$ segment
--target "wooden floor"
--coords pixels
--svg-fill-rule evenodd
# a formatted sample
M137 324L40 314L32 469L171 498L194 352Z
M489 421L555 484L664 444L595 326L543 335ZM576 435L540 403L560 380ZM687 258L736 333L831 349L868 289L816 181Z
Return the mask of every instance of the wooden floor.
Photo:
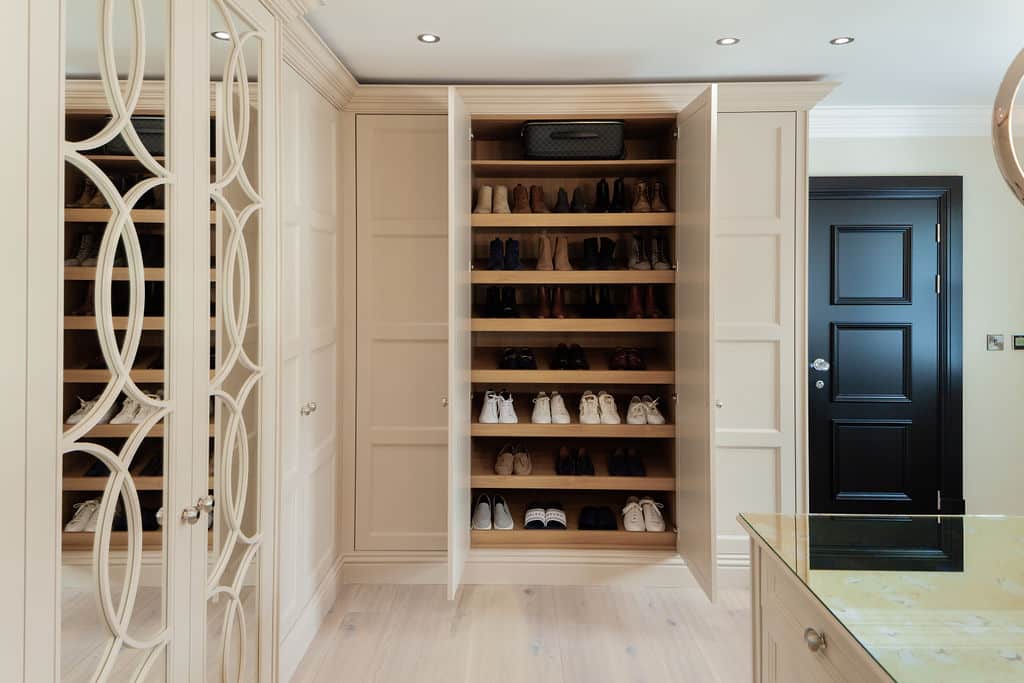
M751 679L749 591L736 589L720 590L718 603L711 605L699 589L611 587L518 586L464 586L457 602L447 602L443 586L346 585L292 680L297 682L452 683L748 683Z

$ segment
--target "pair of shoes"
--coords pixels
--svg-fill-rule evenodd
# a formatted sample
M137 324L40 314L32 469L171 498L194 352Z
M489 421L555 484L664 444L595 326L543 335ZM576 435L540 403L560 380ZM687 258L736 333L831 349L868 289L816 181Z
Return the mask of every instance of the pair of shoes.
M530 421L535 424L570 424L571 420L562 396L555 390L550 397L544 392L538 393L537 397L533 399L534 407Z
M624 178L620 177L614 181L613 190L613 195L611 199L607 211L614 213L628 212L630 209L626 195Z
M646 365L638 348L629 348L617 347L612 353L609 360L609 370L618 370L641 371L646 370Z
M633 235L629 263L629 269L638 270L671 270L672 266L668 258L669 249L667 237L662 235L651 238L644 237L640 235Z
M618 413L614 398L611 394L601 390L596 396L592 391L586 390L580 400L580 415L579 420L580 424L595 425L599 424L612 425L621 424L621 419Z
M556 370L588 370L589 366L582 348L577 344L573 344L567 347L564 343L557 346L552 357L551 365L551 369Z
M593 237L584 239L584 259L583 270L609 270L613 268L614 260L614 253L616 246L616 241L606 237L597 238Z
M595 476L595 468L585 448L570 448L563 446L560 449L556 459L555 468L556 474L567 476Z
M485 393L483 406L479 416L479 424L518 424L518 418L514 408L512 395L509 391L495 392L490 390Z
M487 185L482 185L478 192L477 202L473 212L477 214L506 214L510 213L510 209L508 199L508 186L500 185L494 187Z
M538 253L537 270L549 271L551 270L568 271L574 270L568 256L568 243L566 237L555 237L552 249L552 240L546 235L540 235L538 242Z
M565 305L563 288L560 286L553 287L541 286L539 289L539 299L538 318L557 318L562 319L566 317Z
M110 424L140 424L153 415L158 409L157 407L141 403L130 397L126 397L122 405L121 411L110 420ZM144 392L148 398L157 401L163 401L162 390L159 390L155 393Z
M65 259L64 266L86 266L91 267L97 265L100 245L100 237L98 233L90 230L79 235L77 248L74 255Z
M100 499L91 499L82 502L76 503L72 506L75 512L72 518L64 527L64 532L95 532L97 523L97 517Z
M502 350L502 357L499 363L499 368L505 370L533 370L537 369L536 359L532 350L527 347L516 348L507 347Z
M502 476L517 475L529 475L532 470L532 461L528 451L522 444L514 445L510 443L506 443L502 448L496 459L494 469L495 473Z
M627 312L627 317L634 318L660 318L664 316L657 304L655 289L653 285L647 285L642 297L640 286L636 285L632 285L630 289L629 302Z
M635 448L624 449L620 447L610 454L608 460L608 472L609 476L621 476L642 477L646 476L646 469L644 463L637 453Z
M566 190L560 187L557 196L556 203L553 209L553 213L587 213L588 207L584 199L583 191L581 187L576 187L574 190L571 204L570 204Z
M630 495L622 512L623 516L623 526L626 531L637 532L665 532L665 522L660 510L665 506L649 497L639 498Z
M615 307L612 303L611 298L611 288L607 285L591 285L587 287L586 299L583 309L583 316L587 318L613 318L617 317Z
M665 185L659 180L652 181L641 181L633 186L631 212L668 212L668 207L665 195Z
M642 425L646 424L655 425L663 425L667 422L657 406L659 400L647 395L640 397L634 395L631 400L627 412L627 416L626 423L632 425Z
M550 213L545 201L543 187L536 185L531 186L529 190L521 184L517 184L513 189L513 197L511 213Z
M578 521L578 528L581 530L601 530L614 531L618 530L617 522L613 512L608 506L585 506L581 509Z
M495 238L490 242L489 249L488 270L521 270L520 251L520 245L518 240L509 238L503 243L500 238Z
M563 506L556 502L532 502L527 505L524 521L524 529L540 529L563 530L567 529L567 518Z
M493 286L487 288L484 312L485 317L506 318L520 317L516 301L515 288L510 286L500 288Z
M78 397L80 405L65 421L65 424L70 425L78 424L85 419L94 408L100 398L99 394L88 401ZM108 424L115 413L115 404L112 404L95 424Z
M478 498L472 520L472 529L477 530L512 530L514 525L509 507L504 497L499 495L490 496L482 493Z

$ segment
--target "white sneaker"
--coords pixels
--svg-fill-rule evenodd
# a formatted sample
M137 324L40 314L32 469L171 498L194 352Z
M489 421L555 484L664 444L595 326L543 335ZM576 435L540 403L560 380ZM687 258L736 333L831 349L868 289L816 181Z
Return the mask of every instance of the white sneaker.
M598 395L598 401L600 412L600 420L602 424L611 425L621 424L621 419L617 411L614 397L605 391L601 391Z
M499 422L498 409L498 394L493 391L486 391L483 406L479 418L479 423L484 424L496 424Z
M99 499L92 499L86 501L74 504L73 507L76 511L73 517L67 524L64 529L65 532L78 532L95 531L96 525L96 516L98 512L99 503Z
M665 522L660 510L664 507L662 503L659 503L648 497L639 500L639 505L642 508L644 527L647 532L661 532L665 531Z
M550 402L551 420L553 424L571 424L571 418L567 410L563 397L557 392L552 392Z
M78 396L80 407L66 419L65 424L71 425L79 423L88 415L99 400L99 396L97 396L87 401ZM109 423L115 413L115 404L112 404L105 414L99 420L96 424L105 424Z
M664 416L660 412L657 406L658 400L653 398L649 395L644 395L641 400L643 405L647 424L658 425L662 425L666 423Z
M503 424L514 424L518 423L518 418L513 405L513 398L511 393L506 392L498 395L498 421Z
M472 529L477 530L492 530L492 524L491 507L490 498L485 494L481 494L478 498L474 514L472 520Z
M626 422L631 425L642 425L647 424L647 414L643 403L638 396L633 396L628 407Z
M535 424L552 424L551 399L547 396L545 392L541 392L533 399L534 407L532 414L531 422Z
M138 410L132 422L135 424L141 424L155 413L159 407L141 404L138 404ZM146 396L157 401L162 400L162 392L158 392L154 394L146 392Z
M645 524L643 511L637 497L632 496L627 499L626 506L622 509L623 519L623 526L626 531L637 532L641 532L645 531Z
M119 412L110 420L110 424L129 424L134 422L141 406L131 397L126 397L122 405L121 411Z
M591 391L587 390L580 399L580 424L596 425L601 423L598 399Z
M493 500L493 525L495 530L512 530L515 526L507 503L503 496L495 496Z

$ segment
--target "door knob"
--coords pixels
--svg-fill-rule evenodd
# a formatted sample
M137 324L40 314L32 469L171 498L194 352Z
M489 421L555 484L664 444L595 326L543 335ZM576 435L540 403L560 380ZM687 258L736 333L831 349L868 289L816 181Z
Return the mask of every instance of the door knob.
M441 400L441 406L447 408L448 406L448 398L446 397L442 397Z
M309 416L312 412L309 402L301 406L300 411L300 415L305 416Z
M826 638L824 633L820 633L812 628L808 627L804 633L804 639L807 646L810 651L815 653L821 650L825 650L827 646Z
M716 400L715 403L715 407L717 408L721 408L725 405L724 404L721 400Z
M181 519L191 525L195 525L199 520L201 516L201 512L198 506L189 506L184 509L181 514Z
M817 371L822 372L828 371L831 367L829 362L822 358L816 358L810 365L811 368Z
M196 505L199 510L206 513L212 512L214 505L214 495L207 495L199 498Z
M314 401L313 402L309 402L307 405L309 406L310 413L314 413L317 411L318 407L318 403Z

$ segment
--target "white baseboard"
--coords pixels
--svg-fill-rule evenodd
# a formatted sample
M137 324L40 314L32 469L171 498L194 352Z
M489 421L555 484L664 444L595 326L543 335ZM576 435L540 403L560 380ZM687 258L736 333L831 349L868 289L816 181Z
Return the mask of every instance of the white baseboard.
M339 557L314 592L312 596L303 608L288 633L281 637L278 656L278 681L289 681L292 677L337 599L342 574L343 558Z
M717 583L719 588L738 588L750 590L750 561L748 552L741 553L719 553L717 557Z

